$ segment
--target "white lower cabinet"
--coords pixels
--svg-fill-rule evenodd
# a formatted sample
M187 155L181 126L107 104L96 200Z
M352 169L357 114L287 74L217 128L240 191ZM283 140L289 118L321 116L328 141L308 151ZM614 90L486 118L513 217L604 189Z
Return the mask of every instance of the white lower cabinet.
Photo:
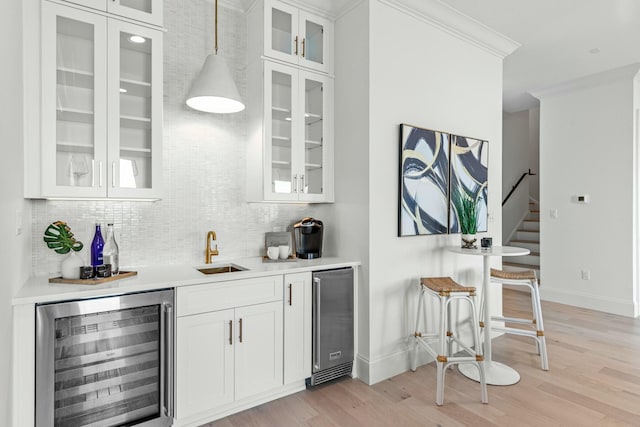
M177 425L191 425L199 420L215 419L217 413L232 410L235 403L242 404L242 400L277 389L283 385L283 318L282 287L283 275L184 287L177 288L176 369L176 411ZM196 304L196 297L208 297ZM207 301L215 311L207 311ZM229 307L221 307L225 300L229 303Z
M312 315L312 284L312 272L289 274L284 275L284 384L289 384L296 381L305 379L311 376L312 327L311 323Z

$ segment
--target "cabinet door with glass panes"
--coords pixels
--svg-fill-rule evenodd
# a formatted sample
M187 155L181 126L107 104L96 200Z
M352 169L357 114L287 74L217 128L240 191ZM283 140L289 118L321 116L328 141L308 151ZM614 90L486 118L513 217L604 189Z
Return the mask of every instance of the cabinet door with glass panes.
M136 20L159 26L162 26L162 14L163 0L63 0L68 2L77 4Z
M41 197L90 198L120 197L127 198L159 198L162 106L162 32L59 4L42 1L42 76Z
M44 1L42 5L42 105L41 152L42 195L46 197L106 197L107 129L107 58L105 53L107 45L107 17Z
M299 175L295 161L296 150L294 145L300 130L297 115L299 110L298 83L298 69L269 61L264 61L264 75L265 79L264 94L264 125L265 137L263 161L265 174L264 179L264 194L265 200L276 201L288 201L297 200L298 196L297 180Z
M162 32L113 19L108 24L109 43L108 82L109 91L108 98L108 193L109 197L126 197L159 198L161 165L162 93L163 78L162 73Z
M332 124L330 110L332 102L332 79L325 75L306 71L299 71L299 105L301 106L299 120L301 124L299 131L298 156L297 163L299 167L298 195L300 201L316 202L333 201L333 179L332 158L333 154L332 145Z
M330 179L332 150L329 111L332 91L330 78L320 74L301 71L297 68L265 61L264 65L265 75L265 151L264 155L265 169L264 191L265 200L278 201L297 201L320 202L330 201L333 196L333 183Z
M333 70L332 58L333 32L333 24L327 19L312 14L276 0L265 0L265 15L264 54L270 57L313 69L330 74Z

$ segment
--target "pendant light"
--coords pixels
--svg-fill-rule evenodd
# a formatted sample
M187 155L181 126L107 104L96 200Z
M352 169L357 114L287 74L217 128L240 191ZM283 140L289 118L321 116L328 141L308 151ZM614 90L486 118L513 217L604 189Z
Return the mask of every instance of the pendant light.
M224 57L218 55L218 0L215 0L215 53L209 54L198 76L194 81L187 98L186 103L189 107L201 111L213 113L232 113L244 110L245 106L241 99Z

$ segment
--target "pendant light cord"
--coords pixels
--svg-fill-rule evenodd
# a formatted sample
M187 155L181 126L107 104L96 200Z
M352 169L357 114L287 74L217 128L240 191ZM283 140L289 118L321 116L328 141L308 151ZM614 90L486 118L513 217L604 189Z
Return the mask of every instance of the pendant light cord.
M215 53L217 56L218 52L218 0L215 0Z

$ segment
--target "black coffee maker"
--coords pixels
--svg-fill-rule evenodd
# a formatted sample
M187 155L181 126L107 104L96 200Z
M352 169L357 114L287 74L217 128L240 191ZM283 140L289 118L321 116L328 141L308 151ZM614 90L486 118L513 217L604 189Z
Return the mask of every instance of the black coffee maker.
M323 233L323 225L322 221L309 217L307 217L294 224L293 228L297 258L310 259L320 258L322 255Z

